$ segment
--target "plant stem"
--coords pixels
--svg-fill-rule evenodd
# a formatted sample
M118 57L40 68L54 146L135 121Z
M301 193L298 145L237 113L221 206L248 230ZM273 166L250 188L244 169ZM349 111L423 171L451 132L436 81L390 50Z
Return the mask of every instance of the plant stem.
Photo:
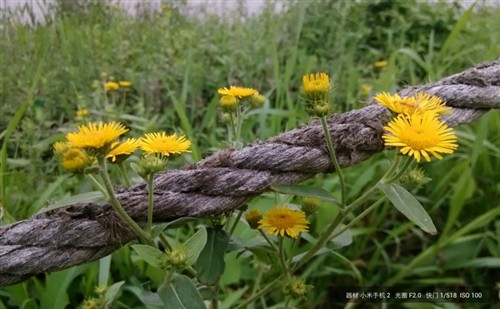
M230 133L229 140L232 146L234 147L234 146L236 139L236 135L235 118L232 112L229 113L230 117Z
M406 171L413 161L414 160L410 157L406 157L404 161L403 161L399 170L392 176L389 175L391 174L386 173L387 176L382 178L381 182L388 183L392 183L398 180Z
M86 174L88 177L93 183L105 196L105 197L109 198L108 193L105 187L91 174Z
M241 309L245 307L256 299L266 294L270 291L272 290L282 277L282 275L276 279L258 292L253 295L243 302L243 303L233 309Z
M272 241L271 243L271 241L264 232L260 229L257 230L260 232L260 233L264 238L277 253L279 253L279 250L278 249Z
M279 237L278 240L279 248L279 252L278 252L280 260L281 266L282 264L282 269L286 279L289 279L289 271L286 262L284 250L284 237Z
M383 197L379 199L360 214L357 216L352 220L343 228L337 232L333 233L330 237L330 239L333 239L346 231L360 220L370 213L373 210L382 203L385 199L385 197Z
M231 237L231 236L234 232L238 223L239 223L241 217L243 213L242 209L241 211L240 209L239 212L236 218L235 219L234 223L232 225L229 233L229 237Z
M300 234L299 232L299 236L293 240L293 242L290 253L288 261L289 265L290 264L293 258L294 254L295 251L298 244L298 240L300 239Z
M98 162L100 166L101 170L101 176L103 180L104 186L108 194L108 198L110 203L112 207L118 214L129 226L146 244L154 245L150 238L148 234L143 231L139 226L127 213L123 208L116 198L111 181L108 174L106 164L106 157L102 155L98 157Z
M148 201L147 222L146 231L149 235L151 234L153 215L153 196L154 198L153 191L153 187L154 173L152 173L147 175L148 195Z
M131 187L132 185L131 181L129 177L125 167L123 161L119 163L118 164L118 165L120 172L127 187Z
M264 272L265 266L264 266L260 263L259 262L259 267L256 278L255 279L251 294L251 298L252 297L256 294L257 290L260 285L261 280Z
M391 166L381 179L361 196L353 202L343 209L341 209L335 218L325 229L320 238L316 243L296 264L291 270L291 273L293 273L303 265L315 255L331 238L331 236L335 229L343 220L348 214L352 212L365 202L373 194L378 190L377 185L378 182L382 182L386 179L396 179L393 177L389 177L397 168L400 162L399 155L393 162Z
M331 161L339 178L339 180L341 188L341 202L342 208L345 207L346 203L346 187L343 175L339 164L336 155L333 145L329 129L327 123L325 115L324 117L320 117L325 136L326 141Z

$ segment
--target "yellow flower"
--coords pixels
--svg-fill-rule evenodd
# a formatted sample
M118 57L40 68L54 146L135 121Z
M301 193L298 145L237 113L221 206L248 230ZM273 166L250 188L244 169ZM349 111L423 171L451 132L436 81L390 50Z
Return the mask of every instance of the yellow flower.
M130 81L119 81L118 83L120 87L130 87L132 85Z
M324 97L328 94L330 90L330 86L329 77L326 73L318 73L314 74L303 75L303 91L307 97L314 97L312 98L320 97Z
M114 122L106 123L99 122L98 124L94 123L90 123L86 126L78 126L79 131L75 133L68 133L66 138L71 145L75 147L86 148L97 150L104 149L110 146L120 136L128 131L122 124Z
M121 143L117 142L114 142L111 146L111 150L107 155L106 157L109 161L119 163L126 159L127 158L136 150L139 145L139 140L134 138L128 138L127 140Z
M176 134L168 135L164 132L158 133L146 133L139 143L140 148L149 155L150 154L160 154L164 156L169 156L173 154L180 154L186 152L191 152L188 150L191 145L190 141L186 139L184 135L178 137Z
M260 226L257 228L267 228L267 233L281 236L282 238L285 234L293 238L297 238L299 232L307 232L308 230L309 221L306 220L305 215L303 211L292 210L285 206L277 206L272 209L266 212L264 215L265 218L259 221Z
M372 65L376 68L383 68L387 66L387 61L383 60L381 61L377 61Z
M76 116L83 117L81 116L85 116L89 114L89 112L87 108L82 108L84 109L80 109L75 112Z
M223 95L220 99L220 104L223 110L227 112L229 112L236 111L238 107L238 100L235 96L229 95Z
M241 87L237 86L230 86L229 88L223 87L225 88L219 88L218 91L219 95L226 96L233 96L239 98L239 99L244 98L251 96L256 93L257 93L257 90L250 88Z
M119 89L119 84L115 82L111 81L104 83L104 87L106 91L115 91Z
M83 172L84 169L92 165L93 161L84 150L79 148L74 147L66 150L62 155L62 166L67 170L74 173L78 173Z
M375 100L381 105L385 106L395 113L413 115L411 114L419 113L432 112L438 115L443 114L447 114L451 112L450 108L445 106L445 103L440 98L420 92L411 97L401 97L397 94L391 95L385 92L382 92L375 96Z
M400 152L403 154L414 157L418 163L422 156L428 161L430 161L430 154L439 159L443 157L438 153L452 154L457 148L457 138L453 130L444 123L437 119L436 114L432 112L409 115L400 114L383 128L390 133L382 136L386 146L392 146L401 147Z
M252 229L257 229L259 225L259 221L262 219L262 215L260 211L258 209L254 209L245 213L245 218L247 222Z

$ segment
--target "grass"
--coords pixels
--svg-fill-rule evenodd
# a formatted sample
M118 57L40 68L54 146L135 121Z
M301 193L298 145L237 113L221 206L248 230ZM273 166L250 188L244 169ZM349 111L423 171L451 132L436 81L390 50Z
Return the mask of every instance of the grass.
M132 17L117 8L98 1L91 1L86 10L60 11L46 15L47 23L36 27L27 26L9 17L20 12L2 12L0 56L2 63L0 106L0 190L4 224L27 218L51 201L92 190L91 184L81 177L67 177L52 156L52 143L81 122L75 115L76 109L89 108L91 120L119 120L133 128L137 135L157 129L185 133L194 144L189 161L195 162L225 146L226 133L218 119L216 88L238 84L258 89L268 98L262 108L251 112L245 122L243 140L247 142L270 137L309 121L298 97L301 75L322 70L331 74L338 113L360 107L369 96L379 91L396 91L407 85L417 85L449 75L481 62L493 60L500 54L499 36L494 35L500 27L500 9L477 6L462 10L448 3L402 2L382 1L353 3L346 1L286 2L282 13L273 13L272 5L256 16L248 16L242 11L222 16L203 12L198 18L187 14L181 4L164 4L158 13ZM384 203L352 229L353 243L318 258L302 271L315 288L308 299L309 307L327 308L335 304L328 294L340 286L376 286L408 283L437 288L443 287L492 286L498 285L499 227L500 114L495 110L471 124L457 128L460 146L456 154L431 165L422 165L432 183L412 191L426 208L439 230L437 236L427 236L392 209L390 204ZM98 277L98 263L91 263L87 266L41 277L0 290L0 307L52 308L56 301L76 306L91 293ZM156 271L140 261L125 246L112 256L111 282L126 280L117 307L145 307L141 287L148 280L153 289L160 279ZM252 286L256 272L249 259L232 257L227 260L228 273L222 280L227 283L222 292L227 309L239 301L230 294ZM357 197L371 180L381 175L386 167L386 154L380 154L348 170L349 198ZM119 104L109 104L99 87L103 79L102 72L119 80L130 80L134 87ZM308 182L338 195L336 178L319 175ZM324 204L311 232L316 233L335 212ZM273 293L257 303L256 308L269 308L280 300L279 293ZM248 207L267 209L274 201L264 196L252 202ZM244 227L239 225L235 234L248 241L255 236ZM168 232L172 238L185 239L188 232L178 229ZM373 62L387 59L388 65L381 69L373 68ZM267 282L276 272L272 268L262 279ZM362 93L363 84L373 87L368 93ZM66 287L59 292L53 284ZM470 304L471 308L480 308L481 304Z

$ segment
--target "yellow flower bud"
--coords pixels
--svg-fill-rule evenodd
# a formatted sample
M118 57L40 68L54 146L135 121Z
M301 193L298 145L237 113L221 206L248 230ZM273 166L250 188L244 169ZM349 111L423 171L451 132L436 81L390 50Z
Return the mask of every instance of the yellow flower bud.
M265 97L259 93L258 92L254 94L253 94L250 100L251 105L253 108L257 108L261 107L264 103L265 101Z
M245 214L245 218L247 222L252 229L258 229L259 223L259 221L262 219L262 215L260 211L256 209L250 211Z
M319 209L321 201L319 199L311 197L304 197L303 200L301 207L301 210L305 212L307 214L305 215L310 215L316 213Z
M220 100L220 104L223 110L227 112L232 112L236 111L239 105L239 103L238 99L234 96L228 95L223 95Z

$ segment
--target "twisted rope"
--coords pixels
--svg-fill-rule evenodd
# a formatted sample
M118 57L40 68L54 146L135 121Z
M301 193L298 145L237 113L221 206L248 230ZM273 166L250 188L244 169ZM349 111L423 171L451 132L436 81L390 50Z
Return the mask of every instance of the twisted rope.
M308 125L286 132L262 142L256 142L240 150L228 149L220 151L198 163L189 165L182 169L157 174L154 181L154 222L164 222L183 217L204 217L234 211L275 184L289 184L298 183L318 173L329 172L333 170L324 141L323 129L318 122L314 121ZM101 258L113 252L136 237L119 219L108 204L78 204L48 212L0 228L0 286L7 286L44 272L60 270ZM404 89L399 95L410 96L420 91L439 96L453 108L453 113L444 118L448 125L455 126L473 121L491 109L500 109L500 60L477 66L434 83ZM374 104L372 100L365 108L330 117L328 123L341 168L352 166L383 150L384 146L381 137L383 126L391 116L384 107ZM145 183L140 183L127 190L121 189L117 191L118 199L133 219L141 223L146 222L147 204L147 188Z

